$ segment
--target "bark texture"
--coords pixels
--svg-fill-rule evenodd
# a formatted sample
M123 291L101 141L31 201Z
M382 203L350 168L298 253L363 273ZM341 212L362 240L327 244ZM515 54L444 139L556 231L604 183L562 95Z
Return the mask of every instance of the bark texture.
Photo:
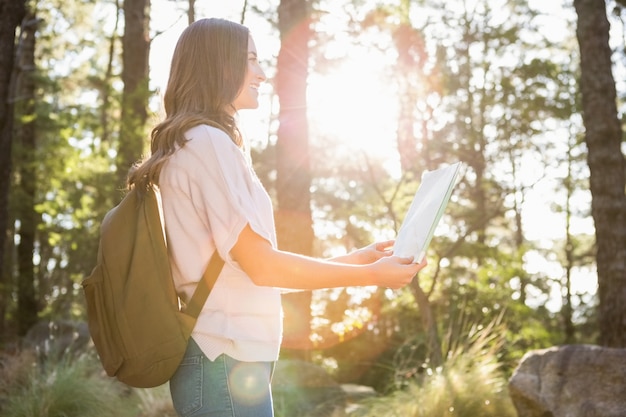
M575 0L574 4L578 17L577 34L581 58L581 83L583 118L586 131L585 138L588 150L588 163L590 171L590 187L592 195L592 214L596 229L598 289L599 301L599 343L604 346L617 347L626 347L626 266L626 232L625 215L626 209L624 159L621 149L622 133L617 111L615 82L612 74L611 51L609 44L609 26L605 2L597 0Z
M13 101L13 94L11 90L11 81L14 64L16 37L16 29L24 17L26 12L25 0L0 0L0 52L0 102L0 334L3 334L5 311L7 304L9 272L5 265L5 258L9 221L8 199L12 175L12 165L11 161L13 138L13 120L14 116Z
M149 53L150 49L149 28L149 18L150 0L124 0L124 9L125 27L122 41L123 49L122 57L123 61L122 80L124 84L123 91L120 138L118 150L117 168L120 187L124 187L129 168L143 157L144 146L147 142L145 129L147 118L147 109L149 97Z

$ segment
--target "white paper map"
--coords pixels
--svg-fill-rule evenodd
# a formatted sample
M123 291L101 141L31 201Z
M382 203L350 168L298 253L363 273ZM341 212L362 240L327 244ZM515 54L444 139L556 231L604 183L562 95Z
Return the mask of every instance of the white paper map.
M444 212L456 183L462 162L457 163L431 171L426 171L422 176L422 180L396 238L394 246L394 254L403 257L413 257L415 263L420 263L424 257L437 226Z

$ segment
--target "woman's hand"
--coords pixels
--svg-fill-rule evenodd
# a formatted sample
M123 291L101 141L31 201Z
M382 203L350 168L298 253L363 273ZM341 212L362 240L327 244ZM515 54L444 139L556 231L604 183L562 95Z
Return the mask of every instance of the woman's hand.
M369 264L375 262L384 257L387 257L393 254L392 248L395 241L393 240L387 240L389 241L376 242L347 254L330 259L332 261L350 264L361 265Z
M413 263L413 259L395 256L389 256L381 258L367 267L372 269L371 270L375 284L377 286L395 289L401 288L409 284L418 272L426 266L428 261L424 258L420 264Z

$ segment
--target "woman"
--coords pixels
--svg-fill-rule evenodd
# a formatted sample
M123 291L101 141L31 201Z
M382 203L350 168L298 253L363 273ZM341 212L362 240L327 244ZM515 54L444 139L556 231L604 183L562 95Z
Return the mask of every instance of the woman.
M151 183L158 184L162 197L166 234L173 274L178 292L183 299L189 299L213 252L217 251L226 263L199 317L183 361L170 382L171 395L177 412L183 417L196 416L273 416L270 385L273 364L278 358L282 329L280 289L317 289L344 286L375 285L397 289L406 285L425 264L413 264L410 260L393 256L387 248L394 242L381 242L331 260L321 260L277 250L272 204L268 195L255 174L243 150L243 139L235 120L237 110L258 108L258 86L267 79L258 62L255 44L246 27L222 19L203 19L192 24L181 35L174 52L168 84L164 97L166 118L152 130L152 155L131 174L128 184L145 188Z

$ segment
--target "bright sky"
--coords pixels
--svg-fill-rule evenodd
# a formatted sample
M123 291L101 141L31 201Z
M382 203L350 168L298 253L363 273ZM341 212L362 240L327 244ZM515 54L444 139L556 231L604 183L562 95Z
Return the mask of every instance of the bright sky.
M382 73L387 58L380 52L348 45L335 41L331 47L337 49L329 52L340 55L346 52L340 49L349 48L350 61L330 74L310 76L308 93L310 125L315 127L319 134L334 135L345 147L383 157L398 158L395 146L396 100L389 82ZM153 86L163 88L166 83L170 59L178 36L187 25L186 14L176 3L168 0L152 0L153 20L151 29L163 32L153 41L150 61ZM564 216L553 213L549 203L555 193L551 181L542 181L527 195L524 207L525 233L532 240L548 242L564 235ZM531 6L544 12L540 20L550 27L549 35L556 39L572 27L567 26L565 16L571 16L573 6L570 1L544 0L528 0ZM279 45L275 35L268 36L271 31L269 24L251 12L247 12L245 24L251 28L261 60L271 60L277 56ZM244 1L208 1L196 0L196 18L219 17L239 21ZM261 90L261 109L241 115L245 131L258 140L264 141L268 128L263 115L267 114L269 86ZM544 271L556 278L562 276L563 272L558 262L529 254L529 268L537 272ZM584 271L575 277L575 290L595 288L596 284L594 272ZM593 225L590 218L576 223L577 230L593 230ZM265 5L254 2L259 8L268 10L276 6L277 1L266 0ZM560 304L559 294L554 294L552 308L556 309Z

